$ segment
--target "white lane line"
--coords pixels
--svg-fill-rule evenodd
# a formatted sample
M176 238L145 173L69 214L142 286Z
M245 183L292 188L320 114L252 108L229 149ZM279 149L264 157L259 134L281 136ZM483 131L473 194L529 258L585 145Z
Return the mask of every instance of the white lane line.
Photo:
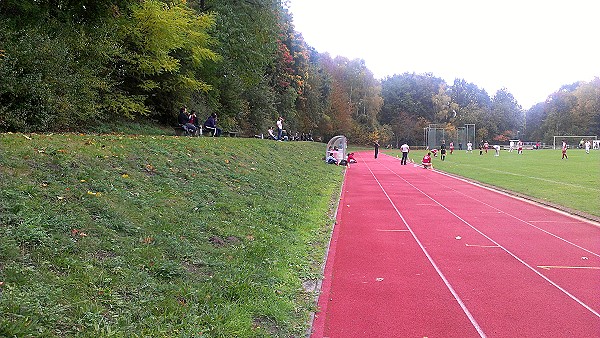
M539 268L547 270L554 269L583 269L600 270L600 267L584 266L536 266Z
M466 244L464 245L468 247L472 247L489 248L499 248L499 246L495 245L477 245Z
M457 176L442 172L434 171L438 174L473 185L511 198L517 200L554 212L568 217L575 220L579 220L580 223L584 223L600 227L600 223L595 221L578 216L559 209L554 208L531 200L511 194L471 181L462 178ZM480 201L473 197L467 195L461 192L458 192L463 195L475 200Z
M442 185L453 190L453 191L462 195L468 198L476 201L486 206L517 220L547 234L568 244L578 248L590 254L600 257L600 254L591 251L557 235L552 233L533 224L514 215L504 211L481 200L468 195L464 193L446 185L440 184ZM445 176L452 178L458 179L464 182L472 184L471 182L459 179L452 176L447 175ZM581 223L583 222L571 221L574 223ZM504 195L515 198L510 195L506 194ZM444 175L446 174L441 173L440 174ZM555 221L559 223L561 221ZM505 194L500 192L498 193ZM564 222L565 224L568 222Z
M538 220L529 220L523 222L532 223L553 223L570 224L585 224L585 222L577 221L564 221Z
M473 326L477 331L482 338L487 337L480 326L477 322L464 303L435 262L431 256L425 248L412 229L408 224L403 216L397 208L386 191L381 184L375 175L371 170L371 168L367 165L368 169L379 186L411 234L429 261L457 302Z
M461 221L466 225L487 239L492 243L500 248L519 262L562 292L570 298L585 308L597 317L600 317L600 313L599 313L562 287L557 284L541 273L535 268L488 236L455 213L450 210L435 199L412 184L389 168L386 167L389 171L393 173L403 181L440 206L452 215Z

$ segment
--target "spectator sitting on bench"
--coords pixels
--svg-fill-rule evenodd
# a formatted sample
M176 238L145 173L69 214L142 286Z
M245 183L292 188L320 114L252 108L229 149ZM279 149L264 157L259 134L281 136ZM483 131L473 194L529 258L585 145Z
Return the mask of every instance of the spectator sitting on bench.
M204 124L204 128L209 130L213 132L213 136L217 137L221 135L221 129L217 128L217 115L216 113L212 113L205 122Z
M197 129L201 128L200 127L200 123L195 110L192 110L189 118L189 122L193 124L196 128Z
M196 133L197 128L190 120L190 115L188 115L186 107L182 107L179 114L178 118L178 122L180 126L184 129L184 131L194 134Z

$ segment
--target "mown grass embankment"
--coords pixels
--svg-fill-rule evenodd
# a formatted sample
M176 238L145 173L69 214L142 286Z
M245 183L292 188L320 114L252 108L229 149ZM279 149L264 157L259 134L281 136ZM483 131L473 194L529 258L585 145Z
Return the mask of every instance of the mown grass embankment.
M140 136L38 135L2 134L0 140L0 336L33 337L272 337L302 336L307 328L310 313L314 308L314 295L302 288L302 282L319 279L332 221L332 211L343 177L343 168L323 164L323 144L298 142L289 143L252 139L213 138L182 138L162 136Z
M568 150L568 160L561 160L561 150L526 150L520 155L515 152L501 151L498 157L494 156L494 150L489 150L480 157L478 149L474 149L472 154L465 151L455 151L451 156L448 152L445 161L441 161L439 154L433 158L433 165L437 169L522 194L553 205L565 207L575 213L579 211L600 219L600 151L593 150L587 155L584 150L576 149ZM420 150L410 152L410 158L419 163L426 151ZM400 156L400 150L386 151L386 153L396 156Z

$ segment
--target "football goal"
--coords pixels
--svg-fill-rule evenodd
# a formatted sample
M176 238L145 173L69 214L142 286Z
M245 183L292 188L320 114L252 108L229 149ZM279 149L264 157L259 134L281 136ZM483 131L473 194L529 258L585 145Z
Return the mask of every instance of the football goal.
M447 147L450 142L455 142L454 146L458 148L465 145L469 142L475 143L475 124L465 124L464 127L458 127L453 133L445 129L445 125L437 124L430 124L428 127L424 128L424 134L425 146L429 149L438 148L444 141Z
M593 143L597 143L597 136L591 135L565 135L561 136L555 135L557 136L553 136L553 149L557 149L557 147L562 148L562 140L564 140L570 148L578 147L582 139L585 143L585 141L589 140Z

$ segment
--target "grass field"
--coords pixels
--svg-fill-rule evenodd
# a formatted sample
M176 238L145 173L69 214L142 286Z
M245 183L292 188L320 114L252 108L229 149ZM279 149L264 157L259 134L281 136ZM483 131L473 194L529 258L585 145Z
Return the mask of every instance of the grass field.
M332 224L332 214L343 177L343 167L326 166L322 160L324 144L229 138L182 138L167 136L137 136L39 135L1 134L0 142L0 337L303 337L315 304L313 291L302 287L319 279Z
M499 156L495 158L493 149L480 156L477 148L471 154L464 151L455 151L452 155L448 153L445 161L440 161L440 155L433 158L433 165L437 169L532 197L546 202L581 211L600 218L600 151L592 151L587 155L584 150L574 149L568 150L568 160L561 160L561 150L526 150L520 155L516 152L501 151ZM409 158L419 163L426 151L420 150L410 152ZM401 156L400 150L384 150L389 154L395 156Z

